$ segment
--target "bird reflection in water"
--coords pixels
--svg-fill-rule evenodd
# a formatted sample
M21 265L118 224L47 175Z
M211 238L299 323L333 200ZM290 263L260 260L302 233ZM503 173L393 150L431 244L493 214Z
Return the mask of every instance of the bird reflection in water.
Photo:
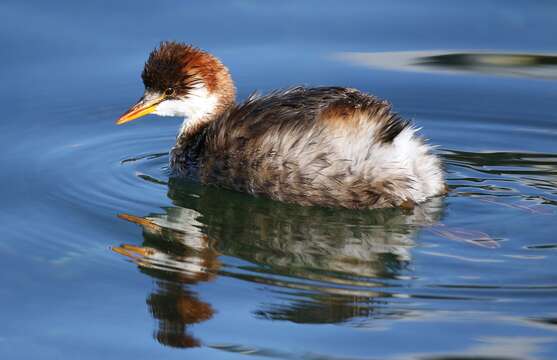
M365 211L304 207L284 204L263 199L252 199L239 194L213 188L204 189L184 181L170 180L168 194L176 206L166 208L164 213L140 217L124 214L118 217L139 225L143 228L143 246L127 244L112 248L115 252L124 255L137 264L140 270L153 278L157 289L147 297L147 303L154 318L159 321L155 336L162 344L175 347L191 347L200 345L200 341L188 333L188 327L210 319L215 310L200 298L192 288L196 283L210 281L219 274L266 285L281 300L274 304L262 304L254 312L256 316L263 319L286 320L301 323L338 323L360 318L379 318L405 315L381 304L381 298L390 295L373 290L391 279L397 279L411 261L410 249L417 230L438 223L442 212L442 199L438 198L409 210L394 209ZM220 265L219 258L220 254L241 259L252 265L243 265L241 269L231 264Z
M215 271L219 267L217 253L209 243L208 238L195 227L195 217L190 217L191 222L186 222L184 227L180 229L165 227L163 218L141 218L121 213L119 217L143 227L143 246L138 246L127 244L112 248L115 252L127 256L139 266L140 270L155 279L156 290L148 296L147 301L150 311L154 318L158 320L158 328L153 336L161 343L168 346L185 348L200 346L200 341L187 332L188 326L205 321L211 318L214 312L211 305L199 299L196 293L189 289L188 285L209 281L214 277ZM181 214L184 219L191 213L187 208Z

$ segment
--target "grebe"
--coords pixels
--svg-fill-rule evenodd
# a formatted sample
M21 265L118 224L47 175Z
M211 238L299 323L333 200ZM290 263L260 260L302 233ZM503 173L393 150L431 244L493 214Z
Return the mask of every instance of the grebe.
M180 116L185 118L170 154L171 167L176 175L194 178L200 182L286 202L308 205L354 208L411 207L429 198L446 192L441 163L411 124L392 111L389 103L355 89L338 87L297 87L275 91L263 96L254 94L241 104L235 104L235 88L228 70L218 59L206 52L185 44L174 42L162 42L149 56L142 73L145 92L142 98L116 121L119 125L151 113L163 116Z

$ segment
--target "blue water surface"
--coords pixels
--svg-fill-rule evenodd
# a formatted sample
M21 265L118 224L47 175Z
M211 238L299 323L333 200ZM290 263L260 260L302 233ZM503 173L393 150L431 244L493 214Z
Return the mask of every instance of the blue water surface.
M5 1L0 2L0 93L2 116L0 123L0 256L2 263L0 294L0 358L5 359L243 359L469 359L557 359L557 3L553 1L210 1ZM450 193L410 211L390 210L362 211L299 207L174 179L169 177L168 156L181 119L149 117L120 128L113 123L142 93L141 70L149 52L162 40L186 41L214 53L230 68L241 100L254 90L264 91L294 85L335 85L359 88L392 102L395 110L419 126L444 160Z

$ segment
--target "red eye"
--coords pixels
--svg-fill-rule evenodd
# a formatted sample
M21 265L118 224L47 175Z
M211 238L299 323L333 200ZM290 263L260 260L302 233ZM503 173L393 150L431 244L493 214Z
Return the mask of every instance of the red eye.
M175 91L173 88L167 88L164 93L165 96L170 96L174 95Z

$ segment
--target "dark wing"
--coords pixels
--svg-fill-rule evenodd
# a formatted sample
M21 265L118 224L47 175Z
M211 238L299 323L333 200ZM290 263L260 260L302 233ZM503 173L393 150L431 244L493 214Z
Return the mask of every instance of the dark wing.
M335 129L351 129L358 131L359 127L373 123L376 130L374 136L376 141L391 142L403 130L409 126L408 122L402 119L395 113L391 112L390 104L354 89L338 87L319 87L313 88L296 87L288 89L275 91L263 96L253 94L243 103L234 107L212 124L211 134L215 136L210 143L218 148L230 151L241 150L249 143L256 144L271 133L280 135L306 134L317 126L334 133Z

